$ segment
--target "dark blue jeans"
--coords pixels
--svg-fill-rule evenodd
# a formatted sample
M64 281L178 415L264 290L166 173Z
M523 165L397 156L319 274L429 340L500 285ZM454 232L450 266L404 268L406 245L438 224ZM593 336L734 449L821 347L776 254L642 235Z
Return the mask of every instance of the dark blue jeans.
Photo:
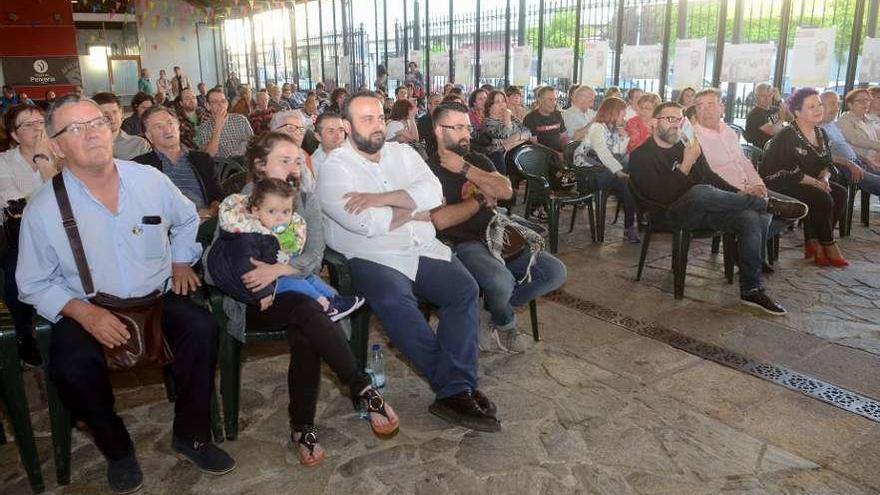
M479 351L479 316L477 283L460 261L453 255L450 262L424 257L420 257L416 280L412 281L398 270L370 261L354 258L349 261L356 292L365 297L392 341L428 380L438 399L445 398L476 387ZM435 334L417 305L419 296L439 308L439 325Z
M458 244L455 248L456 255L475 279L483 292L483 299L491 315L492 323L501 329L515 328L516 322L513 306L523 305L560 287L567 279L566 266L558 259L546 252L539 253L535 262L529 271L531 275L531 281L518 282L524 278L530 257L529 250L524 251L521 255L506 264L491 255L486 245L479 241L471 241Z
M870 171L860 161L856 162L863 171L863 179L856 184L860 190L876 196L880 196L880 176ZM848 168L844 167L837 167L846 178L847 182L852 182L852 177Z
M15 278L17 262L18 250L10 248L4 256L2 262L2 267L4 271L4 277L3 298L4 302L9 309L15 327L16 335L19 339L28 335L32 335L33 329L33 325L34 311L33 307L18 300L18 294L17 283Z
M627 179L619 177L606 168L602 167L593 167L598 171L593 171L596 181L596 188L610 191L623 203L624 217L624 225L627 229L635 224L636 204L633 196L630 190Z
M676 201L672 208L673 217L682 225L689 229L707 229L736 234L741 293L746 293L762 288L760 278L761 270L769 223L771 218L766 212L767 201L755 196L721 190L709 185L701 184L693 187Z

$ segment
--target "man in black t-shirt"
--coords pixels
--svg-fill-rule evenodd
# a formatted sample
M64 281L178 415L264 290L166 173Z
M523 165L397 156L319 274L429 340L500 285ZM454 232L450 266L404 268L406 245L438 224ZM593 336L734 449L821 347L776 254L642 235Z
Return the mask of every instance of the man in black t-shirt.
M510 181L496 171L490 159L484 155L470 152L470 125L467 106L456 103L439 105L433 113L434 133L437 140L437 152L429 158L428 165L441 182L445 203L431 212L431 218L441 240L451 246L456 255L474 277L483 292L483 297L491 316L489 336L502 351L516 352L521 350L523 343L517 339L518 334L513 306L520 306L561 286L567 278L565 265L548 253L540 252L534 260L528 247L515 257L506 261L492 254L487 245L487 227L496 214L495 209L498 200L509 199L512 195ZM481 348L488 349L489 338L481 334Z
M768 296L760 283L764 247L771 214L786 218L796 218L805 214L803 207L774 199L765 200L762 196L740 193L711 170L702 154L699 143L695 140L686 145L681 140L680 124L683 118L681 105L667 101L654 109L653 135L630 155L629 165L630 185L636 195L669 207L670 218L687 229L702 229L733 233L736 237L742 303L760 308L773 315L785 315L785 309Z
M743 136L746 141L762 150L768 140L781 130L782 126L782 122L779 116L779 110L778 103L774 108L775 91L768 83L761 83L756 86L755 91L755 107L751 110L747 116L745 130Z
M558 152L562 152L569 140L561 113L557 108L557 101L556 90L550 86L544 86L536 90L537 108L525 116L523 123L537 138L539 144L546 146Z

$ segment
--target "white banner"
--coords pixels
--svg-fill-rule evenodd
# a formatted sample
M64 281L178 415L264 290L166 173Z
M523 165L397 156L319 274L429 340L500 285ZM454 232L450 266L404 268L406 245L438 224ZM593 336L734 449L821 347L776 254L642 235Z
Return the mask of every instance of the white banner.
M415 62L417 65L417 70L424 73L424 61L423 54L422 50L410 50L409 58L409 62ZM407 72L409 67L406 67Z
M480 74L482 78L504 78L505 62L504 52L492 51L494 52L481 52L480 69Z
M351 80L350 76L352 68L351 65L351 56L339 56L339 79L337 82L337 86L342 87L346 84L350 84Z
M732 44L726 43L724 48L723 61L721 71L721 81L728 82L758 83L770 81L776 50L774 44L770 43L762 44Z
M512 49L512 77L514 85L523 86L529 86L531 78L531 68L532 54L530 46L514 46Z
M432 77L436 76L449 77L449 56L448 52L442 52L440 53L431 53L430 62L430 72Z
M387 69L388 73L388 79L392 79L400 81L405 81L405 74L406 70L405 65L405 60L402 56L400 57L388 57L388 65Z
M621 77L625 79L658 79L660 75L660 70L662 55L662 47L659 45L624 45L621 58Z
M543 64L542 73L542 79L555 78L560 78L571 79L573 71L573 67L574 57L572 48L549 48L544 50L542 64Z
M310 78L313 84L314 84L323 80L321 57L319 53L315 53L310 56Z
M454 80L456 84L460 84L469 85L473 79L472 68L473 58L473 53L471 49L461 49L454 52L454 65L455 71Z
M581 66L581 83L591 86L595 88L605 87L607 78L607 68L609 49L609 44L608 40L603 40L599 41L588 41L585 47L584 54Z
M864 43L860 60L858 83L874 83L880 81L880 38L874 38L866 37Z
M831 73L835 39L835 28L804 28L798 27L796 33L791 55L791 86L796 87L806 87L823 88L829 85L829 78Z
M676 40L676 48L673 69L675 88L682 89L686 87L701 88L704 86L705 63L707 42L706 38L700 38L698 39L680 39Z

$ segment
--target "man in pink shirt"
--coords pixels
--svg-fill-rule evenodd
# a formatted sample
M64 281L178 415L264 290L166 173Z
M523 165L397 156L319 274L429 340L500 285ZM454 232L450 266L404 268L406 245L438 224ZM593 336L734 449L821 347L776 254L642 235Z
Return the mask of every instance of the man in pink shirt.
M696 112L694 131L710 169L731 185L738 188L742 193L767 198L772 197L783 201L800 203L793 198L769 191L750 160L743 154L738 135L722 121L723 107L719 90L711 88L698 92L693 101ZM774 216L768 230L768 235L772 237L781 232L793 222L789 220L781 220ZM765 273L769 267L765 267Z

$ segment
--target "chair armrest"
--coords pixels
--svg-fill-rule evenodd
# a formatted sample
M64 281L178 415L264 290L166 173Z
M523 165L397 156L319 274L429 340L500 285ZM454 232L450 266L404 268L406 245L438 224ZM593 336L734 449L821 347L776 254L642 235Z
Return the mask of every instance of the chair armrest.
M331 281L331 285L339 291L343 295L350 295L354 293L352 279L347 259L340 253L328 247L325 247L323 262L328 269Z

